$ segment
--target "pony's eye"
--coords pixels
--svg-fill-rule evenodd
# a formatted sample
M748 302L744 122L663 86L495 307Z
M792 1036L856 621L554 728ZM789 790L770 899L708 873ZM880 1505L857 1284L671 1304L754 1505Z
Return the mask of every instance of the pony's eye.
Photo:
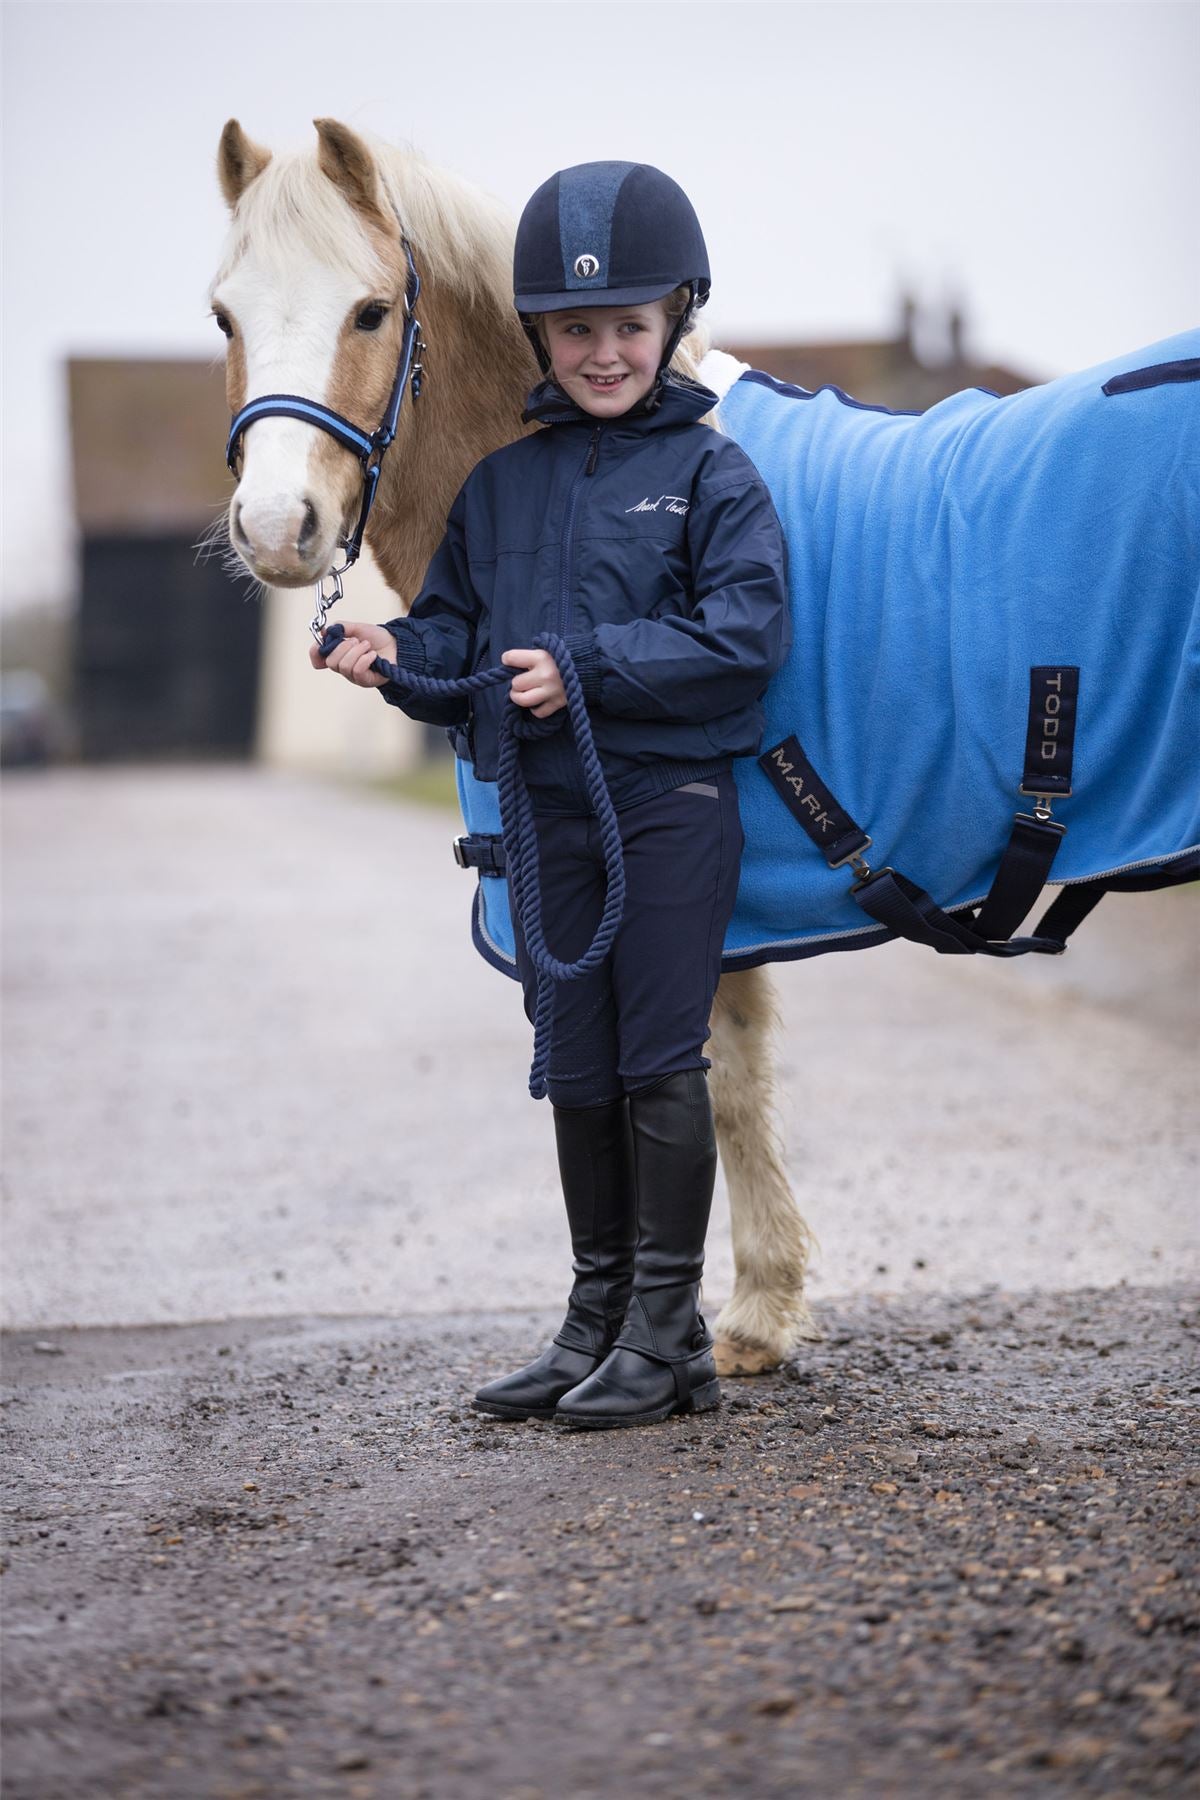
M220 331L229 339L233 336L233 326L227 315L220 311L215 311L213 315Z
M368 332L377 331L386 317L389 309L385 303L379 302L372 302L363 308L356 318L356 329Z

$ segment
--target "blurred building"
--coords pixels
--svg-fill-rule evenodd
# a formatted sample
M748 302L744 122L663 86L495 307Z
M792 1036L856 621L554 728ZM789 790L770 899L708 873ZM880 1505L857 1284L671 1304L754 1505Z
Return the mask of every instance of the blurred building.
M257 756L273 764L337 773L391 774L421 757L425 733L400 713L312 670L307 657L312 590L264 593L212 532L222 519L233 487L222 457L229 422L221 366L201 360L73 359L68 365L74 500L80 540L80 578L73 646L75 735L85 759ZM387 617L396 606L366 555L352 577L353 604L368 617Z
M155 755L247 755L255 740L261 616L217 560L197 559L197 540L216 515L223 494L218 447L225 422L220 380L204 363L105 359L71 361L68 372L75 507L80 536L79 606L74 645L74 695L81 752L86 759Z

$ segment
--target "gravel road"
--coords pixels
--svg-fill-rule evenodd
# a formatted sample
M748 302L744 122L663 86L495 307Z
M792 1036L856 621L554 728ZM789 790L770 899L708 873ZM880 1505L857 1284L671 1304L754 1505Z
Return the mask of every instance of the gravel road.
M594 1434L476 1419L463 1394L526 1353L552 1325L549 1315L264 1323L15 1336L8 1345L10 1549L6 1585L7 1800L120 1796L122 1800L303 1800L325 1792L357 1800L548 1800L626 1792L668 1797L1101 1795L1129 1800L1194 1793L1200 1758L1196 1296L1177 1291L1116 1289L1021 1299L858 1301L820 1306L827 1337L779 1375L728 1384L720 1411L643 1430Z
M472 880L452 863L450 815L247 767L59 772L5 780L5 1172L9 1251L2 1323L17 1328L319 1314L401 1315L558 1304L567 1255L548 1113L524 1094L532 1038L514 985L479 960L467 935ZM781 1111L790 1180L821 1245L811 1292L972 1292L993 1281L1015 1290L1200 1279L1196 1046L1200 1016L1200 895L1191 890L1105 901L1065 958L979 966L900 944L779 967ZM733 1282L724 1187L719 1188L710 1235L705 1297L713 1315Z

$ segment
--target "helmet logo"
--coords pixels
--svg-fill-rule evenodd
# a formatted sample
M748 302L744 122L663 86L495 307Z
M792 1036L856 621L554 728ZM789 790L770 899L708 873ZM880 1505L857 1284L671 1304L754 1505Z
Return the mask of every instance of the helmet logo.
M593 277L599 272L600 265L598 259L592 254L582 254L576 258L574 265L574 272L578 278L587 279Z

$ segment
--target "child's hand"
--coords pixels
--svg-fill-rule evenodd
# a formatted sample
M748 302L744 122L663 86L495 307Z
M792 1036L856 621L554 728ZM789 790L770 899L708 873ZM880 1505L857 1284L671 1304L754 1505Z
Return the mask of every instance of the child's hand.
M522 670L514 679L509 690L509 697L518 705L532 709L535 717L548 717L566 705L566 697L560 673L552 656L544 649L527 648L507 650L500 659L503 664Z
M398 649L393 635L381 626L361 622L343 621L345 636L327 658L322 657L319 647L313 643L309 650L310 661L316 670L328 669L337 672L356 685L367 688L386 686L385 678L371 671L371 665L377 655L394 664Z

